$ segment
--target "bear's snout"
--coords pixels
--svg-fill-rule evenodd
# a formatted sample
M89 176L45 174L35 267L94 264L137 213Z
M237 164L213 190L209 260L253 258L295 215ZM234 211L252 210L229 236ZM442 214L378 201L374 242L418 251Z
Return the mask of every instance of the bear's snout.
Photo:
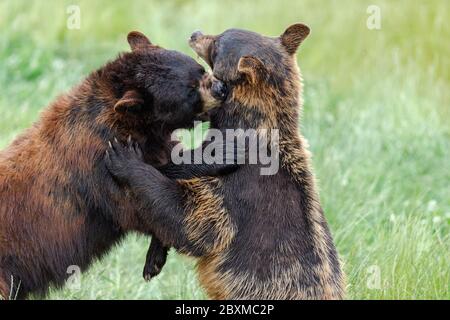
M219 106L221 101L215 96L211 93L214 80L213 76L209 73L205 73L200 83L200 87L199 90L203 104L203 111L206 112L213 108Z
M201 31L197 30L198 31L194 31L191 36L190 39L190 41L196 41L200 38L199 37L203 36L203 33Z
M212 66L212 61L210 61L209 54L210 48L211 50L211 45L214 41L215 37L210 35L205 35L200 31L195 31L191 36L188 41L189 46L196 52L199 57L200 57L208 63L211 68Z

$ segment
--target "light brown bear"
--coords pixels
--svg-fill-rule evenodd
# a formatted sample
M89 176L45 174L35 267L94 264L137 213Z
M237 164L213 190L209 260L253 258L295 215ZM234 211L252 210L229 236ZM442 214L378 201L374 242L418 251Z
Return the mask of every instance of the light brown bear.
M234 173L218 178L200 178L176 181L168 179L155 169L141 161L138 154L119 144L115 145L108 165L112 173L121 181L129 185L143 207L159 209L149 211L149 218L157 228L153 231L165 246L175 247L178 251L198 258L198 273L200 281L210 298L219 299L342 299L345 295L344 277L335 247L321 207L306 141L299 132L299 114L302 103L301 99L302 85L295 54L300 44L309 34L309 28L301 23L290 26L280 37L268 37L249 31L230 29L217 36L205 35L197 32L192 35L189 45L212 67L215 79L212 95L224 97L222 105L211 114L211 129L260 129L279 130L278 151L271 143L266 146L279 155L280 169L273 175L260 175L262 164L244 164Z

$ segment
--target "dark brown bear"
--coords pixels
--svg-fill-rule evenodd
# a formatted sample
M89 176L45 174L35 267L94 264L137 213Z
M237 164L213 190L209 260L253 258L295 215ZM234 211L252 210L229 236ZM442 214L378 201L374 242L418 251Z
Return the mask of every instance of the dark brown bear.
M301 79L295 56L297 48L309 33L309 28L301 23L290 26L280 37L268 37L244 30L231 29L217 36L203 35L198 32L192 35L190 45L210 65L216 79L215 96L227 96L222 106L211 113L211 127L221 129L279 129L279 170L275 175L260 175L261 164L244 164L235 173L218 178L213 177L174 181L167 178L152 167L139 160L139 156L116 143L108 166L121 181L128 184L146 207L155 209L148 212L155 234L165 246L174 246L179 252L198 257L198 272L201 284L211 298L220 299L340 299L344 297L345 285L337 253L321 207L305 139L299 133L299 114L301 106ZM276 151L270 143L271 153Z
M160 169L173 177L190 177L205 174L204 167L200 165L188 168L191 172L184 172L182 166L171 171L170 158L170 133L177 128L190 126L195 116L204 111L207 105L207 88L200 88L200 81L205 75L204 68L188 56L153 45L142 33L133 32L127 37L133 52L122 54L115 60L94 72L69 93L61 96L46 109L36 123L0 153L0 298L25 298L29 293L45 294L50 284L61 285L69 275L67 271L69 266L76 265L84 271L94 259L99 258L130 231L137 231L149 234L149 228L140 215L138 208L129 197L129 192L119 189L108 172L103 161L108 142L114 137L124 141L130 136L142 146L144 160L156 166L166 165ZM155 251L152 271L155 275L165 260L167 250L155 238L153 247Z

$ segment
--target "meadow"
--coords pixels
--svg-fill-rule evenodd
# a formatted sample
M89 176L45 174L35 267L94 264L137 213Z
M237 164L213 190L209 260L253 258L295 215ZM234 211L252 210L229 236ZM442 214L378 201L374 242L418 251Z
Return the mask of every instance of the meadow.
M437 0L421 1L353 0L239 1L102 1L27 1L5 0L0 3L0 148L6 147L18 133L38 119L40 111L57 96L81 81L88 73L127 49L126 34L133 29L147 34L154 43L195 56L187 44L187 37L196 29L215 34L232 27L249 29L268 35L278 35L293 22L305 22L313 31L298 51L298 60L305 83L301 130L310 143L323 206L347 275L348 299L450 299L450 41L450 2ZM149 238L133 234L82 275L80 285L51 290L49 299L206 299L196 279L195 262L172 251L161 275L147 284L141 276ZM369 5L377 5L380 10L381 28L372 30L366 26ZM81 28L68 28L68 5L76 5L80 8Z

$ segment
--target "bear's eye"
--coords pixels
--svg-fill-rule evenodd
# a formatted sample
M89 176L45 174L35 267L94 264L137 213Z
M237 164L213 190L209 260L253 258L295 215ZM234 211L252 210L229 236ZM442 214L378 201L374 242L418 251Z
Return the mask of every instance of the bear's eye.
M189 84L189 88L194 89L198 89L198 88L200 85L199 81L191 81Z

